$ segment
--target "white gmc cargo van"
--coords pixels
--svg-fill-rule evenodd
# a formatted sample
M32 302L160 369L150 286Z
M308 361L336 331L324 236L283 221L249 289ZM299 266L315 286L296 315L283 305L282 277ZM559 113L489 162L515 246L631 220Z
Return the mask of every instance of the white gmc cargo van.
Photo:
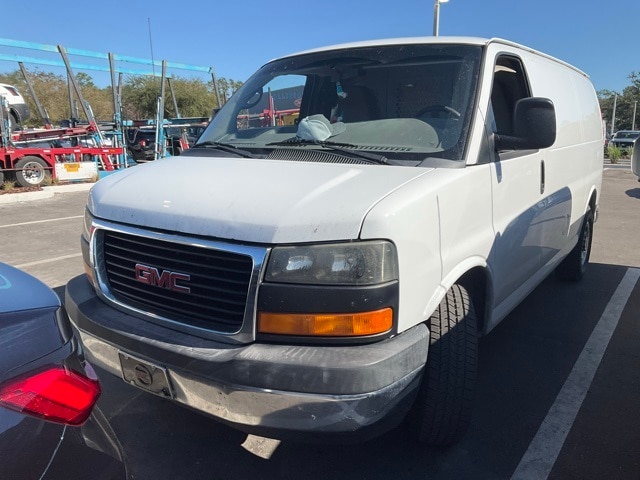
M503 40L440 37L388 40L335 46L281 58L264 65L222 108L194 147L176 159L164 159L102 179L90 192L81 244L87 273L67 284L66 307L92 362L149 392L175 400L247 431L273 436L316 434L377 434L407 418L421 441L443 446L460 437L469 423L476 374L478 337L490 331L550 273L577 281L587 266L602 180L602 122L595 92L586 74L554 58Z

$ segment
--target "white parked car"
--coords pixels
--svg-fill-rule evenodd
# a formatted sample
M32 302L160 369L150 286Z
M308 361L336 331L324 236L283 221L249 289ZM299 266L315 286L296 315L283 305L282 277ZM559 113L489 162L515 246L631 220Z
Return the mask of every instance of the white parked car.
M11 130L15 129L30 117L30 111L24 99L15 86L4 84L0 84L0 96L4 97L6 101L6 106L9 112L9 123Z
M176 159L166 159L111 176L95 184L88 201L81 245L87 273L67 284L66 306L91 361L141 388L212 415L243 430L274 437L293 434L378 434L406 417L416 428L418 440L445 446L461 436L469 424L476 374L478 337L489 332L551 272L576 281L587 268L602 179L603 135L598 100L587 75L563 62L505 40L436 37L389 40L335 46L284 57L266 64L242 86L218 113L193 148ZM249 110L266 96L268 109L252 116Z

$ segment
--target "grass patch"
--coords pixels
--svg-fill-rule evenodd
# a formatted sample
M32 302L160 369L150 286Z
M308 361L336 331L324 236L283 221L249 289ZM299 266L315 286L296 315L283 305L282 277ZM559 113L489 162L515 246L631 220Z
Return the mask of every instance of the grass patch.
M612 145L607 147L607 154L611 164L617 164L621 157L623 152L621 148L614 145Z
M10 191L15 189L16 187L16 181L6 180L0 185L0 189L4 191Z

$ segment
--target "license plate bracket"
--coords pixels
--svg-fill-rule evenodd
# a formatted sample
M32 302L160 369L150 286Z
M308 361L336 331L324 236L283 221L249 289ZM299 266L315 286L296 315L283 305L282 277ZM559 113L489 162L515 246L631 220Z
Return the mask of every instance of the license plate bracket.
M170 382L169 377L165 368L135 357L123 352L118 352L122 373L122 378L126 382L144 390L164 398L174 398L174 392Z

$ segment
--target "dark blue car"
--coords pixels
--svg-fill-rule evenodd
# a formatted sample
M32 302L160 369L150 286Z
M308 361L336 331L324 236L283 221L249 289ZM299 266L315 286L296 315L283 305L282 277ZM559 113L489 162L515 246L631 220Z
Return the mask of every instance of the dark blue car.
M45 479L125 479L126 475L119 444L105 417L95 405L101 391L99 382L92 368L84 359L78 343L73 335L66 315L58 297L51 289L35 278L13 267L0 263L0 479L14 480Z

